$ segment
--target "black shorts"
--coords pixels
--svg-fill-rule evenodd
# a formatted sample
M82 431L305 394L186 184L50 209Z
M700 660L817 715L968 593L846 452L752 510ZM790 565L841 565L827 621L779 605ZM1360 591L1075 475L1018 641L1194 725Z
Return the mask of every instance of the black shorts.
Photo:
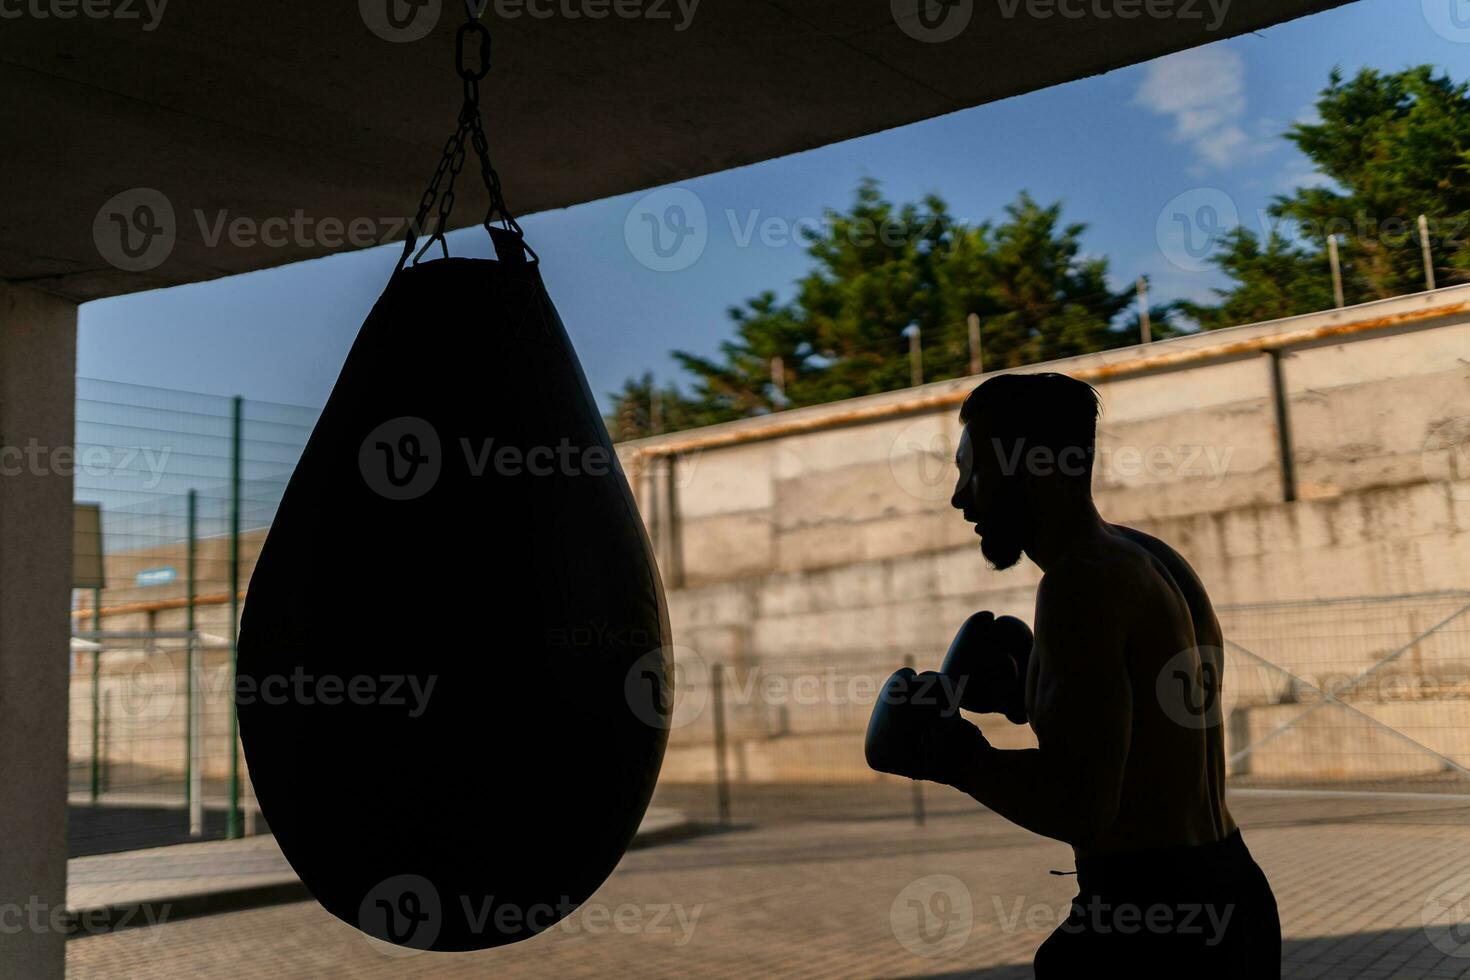
M1206 845L1146 850L1077 860L1078 891L1067 919L1046 939L1036 953L1034 967L1037 980L1105 975L1137 977L1229 978L1233 980L1280 977L1281 939L1277 905L1268 881L1246 847L1238 829L1219 842Z

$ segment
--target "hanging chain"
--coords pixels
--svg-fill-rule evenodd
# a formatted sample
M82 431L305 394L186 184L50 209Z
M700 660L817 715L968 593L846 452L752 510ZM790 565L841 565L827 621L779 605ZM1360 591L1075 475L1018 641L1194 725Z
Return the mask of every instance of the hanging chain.
M429 184L421 198L414 219L407 232L404 251L397 266L401 268L411 253L415 265L435 241L439 241L444 257L448 257L446 234L455 198L454 185L466 159L466 141L470 143L480 164L481 176L491 200L481 223L495 240L498 232L513 234L534 262L537 258L535 252L524 242L521 228L505 202L501 181L490 160L488 144L480 112L479 84L491 68L491 40L489 32L477 18L472 0L466 0L467 21L456 32L455 69L462 81L464 96L456 130L445 143L439 162ZM433 233L414 254L417 237L423 230L437 199L438 204ZM498 219L500 229L492 227Z

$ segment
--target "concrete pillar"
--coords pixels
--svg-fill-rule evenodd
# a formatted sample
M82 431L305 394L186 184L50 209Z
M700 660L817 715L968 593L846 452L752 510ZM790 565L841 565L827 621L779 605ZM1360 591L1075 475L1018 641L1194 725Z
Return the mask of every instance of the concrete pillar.
M65 908L68 687L70 619L76 326L76 305L23 287L0 283L0 843L0 976L60 980L64 975L65 935L58 928Z

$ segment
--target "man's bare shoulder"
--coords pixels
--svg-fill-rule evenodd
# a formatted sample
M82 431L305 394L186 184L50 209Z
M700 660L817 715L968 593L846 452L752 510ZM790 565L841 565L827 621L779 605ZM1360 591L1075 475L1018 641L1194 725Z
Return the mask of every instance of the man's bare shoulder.
M1118 603L1123 597L1137 593L1141 583L1152 574L1152 560L1147 551L1138 545L1119 538L1085 554L1071 556L1044 572L1038 588L1038 615L1042 605L1106 611L1111 619L1121 612Z
M1175 549L1161 539L1140 530L1117 524L1108 524L1110 528L1121 537L1135 544L1165 563L1177 579L1179 571L1183 571L1190 580L1198 581L1197 575L1184 557Z

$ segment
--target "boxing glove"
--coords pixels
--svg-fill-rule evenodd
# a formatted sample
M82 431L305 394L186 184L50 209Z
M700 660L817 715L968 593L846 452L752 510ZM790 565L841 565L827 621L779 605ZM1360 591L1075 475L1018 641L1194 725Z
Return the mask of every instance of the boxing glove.
M1008 616L997 617L990 611L981 611L970 616L955 635L941 668L941 673L950 680L963 709L980 713L1001 713L1014 724L1024 724L1027 720L1025 700L1026 677L1033 641L1031 630L1021 620Z
M883 687L874 706L865 740L865 757L871 769L884 773L951 784L962 774L965 758L989 745L976 726L961 717L956 709L954 693L948 679L932 670L917 674L906 666L892 674Z

